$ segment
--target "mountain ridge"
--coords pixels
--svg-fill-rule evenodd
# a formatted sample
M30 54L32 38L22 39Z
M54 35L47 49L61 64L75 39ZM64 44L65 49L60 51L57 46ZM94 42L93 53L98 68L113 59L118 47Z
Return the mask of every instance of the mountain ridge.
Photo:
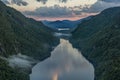
M120 69L120 64L119 66L120 58L120 29L119 31L120 27L120 7L112 7L114 8L110 8L103 11L99 14L95 16L91 19L80 24L79 25L76 30L72 32L73 36L72 35L71 42L73 43L74 47L78 48L87 59L92 62L95 68L95 80L119 80L120 78L120 73L119 75Z
M58 30L60 28L69 28L72 32L77 26L77 25L81 23L81 22L85 20L89 20L92 16L91 16L78 20L73 21L69 20L64 20L50 21L46 21L48 20L42 21L44 25L45 25L55 30Z
M26 17L16 10L12 8L7 6L1 1L0 2L0 80L29 80L29 75L31 70L29 68L28 72L26 69L22 69L18 67L14 68L10 67L9 62L9 57L16 55L19 55L19 54L31 57L32 58L38 60L43 60L49 57L50 55L51 50L52 52L52 47L57 45L59 42L59 40L55 37L54 37L51 29L42 24L42 22L38 22L32 19ZM19 56L18 57L19 60ZM14 60L14 57L13 58Z

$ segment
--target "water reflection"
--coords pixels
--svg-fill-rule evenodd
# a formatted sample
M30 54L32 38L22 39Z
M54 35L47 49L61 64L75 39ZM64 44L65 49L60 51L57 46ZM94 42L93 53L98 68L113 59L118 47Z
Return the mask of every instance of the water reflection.
M53 34L55 35L54 36L58 37L62 37L62 36L66 37L70 37L72 35L68 33L62 33L58 32L60 33L57 32Z
M60 43L54 50L53 52L52 50L51 57L42 62L38 63L32 70L32 74L30 76L30 80L94 80L94 69L91 63L88 62L81 54L77 49L73 48L71 44L70 44L68 40L61 39L60 42Z

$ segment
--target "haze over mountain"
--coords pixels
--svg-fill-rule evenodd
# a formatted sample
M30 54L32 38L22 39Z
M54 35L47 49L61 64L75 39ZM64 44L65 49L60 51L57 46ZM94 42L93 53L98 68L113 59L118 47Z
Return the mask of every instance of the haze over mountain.
M73 31L78 25L79 24L83 21L85 20L89 20L92 16L78 20L74 21L66 20L62 20L52 21L48 21L46 20L42 21L44 25L45 25L55 30L59 30L58 31L61 29L67 29L71 31Z

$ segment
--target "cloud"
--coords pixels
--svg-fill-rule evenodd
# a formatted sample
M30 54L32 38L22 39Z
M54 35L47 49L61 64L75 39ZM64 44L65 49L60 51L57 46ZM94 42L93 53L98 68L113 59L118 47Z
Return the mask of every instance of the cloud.
M97 2L89 7L85 6L87 7L83 7L81 11L87 13L98 13L105 9L110 7L110 5L108 5L108 3L101 1L97 1Z
M49 0L37 0L38 2L42 2L43 4L47 4L45 3Z
M32 11L27 11L23 12L24 14L28 16L32 16L42 18L46 18L44 17L51 18L59 18L64 17L65 18L72 17L76 17L76 16L80 18L84 16L85 17L89 16L90 15L94 15L102 11L107 8L117 6L119 6L120 4L110 3L103 1L98 1L92 5L87 5L81 6L83 5L71 7L62 7L58 5L50 6L52 7L46 7L48 6L37 8L36 10Z
M60 0L58 1L66 3L68 0Z
M2 1L6 4L10 4L8 0L0 0Z
M37 0L37 1L42 3L45 4L46 4L48 0ZM55 0L63 3L65 3L69 0Z
M102 1L112 3L119 3L120 1L120 0L99 0Z
M112 0L97 1L95 4L92 5L89 9L89 12L100 12L103 11L104 9L110 8L110 7L120 6L120 3L117 3L117 4L114 2L118 0L114 0L114 1ZM113 2L109 2L109 1L113 1Z
M26 7L23 8L21 7L18 8L22 13L28 17L29 17L33 18L37 20L42 20L40 19L41 17L43 21L45 19L49 18L49 19L53 18L56 19L54 18L59 19L57 18L61 19L59 18L63 19L74 18L78 19L82 17L82 18L85 17L86 17L92 14L95 15L93 14L98 13L107 8L118 6L120 6L120 0L96 0L98 1L93 4L89 4L83 5L80 4L76 6L75 4L73 5L70 6L72 7L68 6L68 3L66 2L71 0L56 0L53 2L55 3L51 5L50 2L51 4L50 0L32 0L36 2L33 4L30 2L26 0L1 0L4 1L4 3L12 5L13 4L17 4L19 6L26 6ZM39 4L40 2L44 4L46 5L36 5L37 3ZM65 5L64 6L60 4L65 3ZM14 7L14 8L18 9L15 7ZM49 5L50 3L50 7ZM25 5L29 5L27 6ZM23 11L25 12L22 12Z
M88 62L81 54L77 49L73 48L71 44L70 44L68 40L64 40L62 39L61 38L60 43L54 50L53 52L52 50L51 57L47 59L42 62L38 63L32 70L32 74L30 75L30 79L33 80L94 80L94 68L91 63Z
M53 5L55 6L47 7L48 6L38 8L34 11L28 11L22 12L26 15L31 16L44 17L62 17L60 16L65 17L69 17L73 15L73 13L71 9L66 7L61 7L58 5Z
M23 55L20 53L16 55L12 55L7 58L3 57L0 57L2 59L8 62L10 67L15 68L27 69L31 69L33 66L33 65L37 63L39 61L37 61L32 58L25 55Z
M101 0L98 0L97 2L90 6L91 5L85 5L84 7L80 6L75 6L71 9L77 9L77 11L75 11L77 15L78 12L78 14L81 13L98 13L104 10L105 9L112 7L119 6L120 6L120 3L117 3L117 4L113 1L114 2L109 2L112 0L103 0L105 1ZM116 1L117 1L118 0L116 0Z
M26 1L22 0L2 0L5 4L9 4L10 5L15 4L19 6L27 6L28 4Z

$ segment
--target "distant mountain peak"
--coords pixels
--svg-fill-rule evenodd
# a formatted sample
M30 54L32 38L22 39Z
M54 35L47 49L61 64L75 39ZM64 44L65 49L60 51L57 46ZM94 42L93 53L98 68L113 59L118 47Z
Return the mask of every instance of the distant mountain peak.
M83 21L86 20L88 20L92 17L90 16L82 19L81 19L73 21L69 20L60 20L52 21L48 21L46 20L42 21L44 25L45 25L53 29L58 30L58 28L69 28L70 30L74 30L77 26L79 24Z

